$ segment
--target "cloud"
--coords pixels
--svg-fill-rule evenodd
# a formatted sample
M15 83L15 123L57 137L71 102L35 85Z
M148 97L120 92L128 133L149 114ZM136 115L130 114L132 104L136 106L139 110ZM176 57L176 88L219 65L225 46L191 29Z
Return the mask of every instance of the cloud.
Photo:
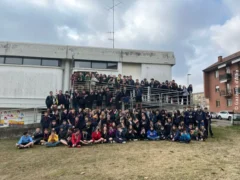
M239 44L240 36L239 30L240 28L240 15L236 16L227 21L226 22L225 24L221 25L215 25L210 28L211 34L211 40L216 46L220 48L225 52L229 54L235 53L235 52L240 50L240 42Z

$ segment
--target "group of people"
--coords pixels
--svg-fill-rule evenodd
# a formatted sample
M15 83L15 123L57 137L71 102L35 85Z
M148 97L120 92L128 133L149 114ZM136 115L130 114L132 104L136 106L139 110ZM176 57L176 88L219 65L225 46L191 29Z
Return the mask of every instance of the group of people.
M120 74L117 76L113 75L99 74L88 72L76 72L72 74L71 82L72 80L72 85L77 82L85 82L90 81L95 86L97 81L100 85L108 85L110 84L114 86L112 87L119 87L124 85L129 86L134 86L138 85L142 87L147 87L165 89L180 91L182 91L185 93L192 93L193 89L191 84L187 87L183 85L178 85L175 81L175 80L170 81L166 80L165 82L161 82L153 78L152 77L150 82L145 78L142 80L136 79L136 81L133 80L131 75L129 76L123 76Z
M193 108L189 107L181 112L179 110L172 112L167 112L166 110L136 109L131 110L105 109L98 109L80 108L76 111L74 107L70 110L64 109L60 115L56 109L52 109L45 112L41 120L41 127L37 128L35 132L31 135L27 132L25 132L16 145L19 149L32 147L34 145L43 145L47 147L54 147L61 144L71 148L85 146L100 143L125 143L129 141L146 140L167 140L175 142L180 142L189 143L191 140L202 141L206 140L209 136L213 136L211 128L211 116L206 107L203 111L199 106L196 111Z
M93 107L100 108L111 108L122 109L123 104L126 110L129 107L130 99L134 99L136 103L136 108L142 108L143 92L143 87L149 87L152 89L157 89L160 91L151 90L153 94L159 94L163 93L168 89L174 92L178 92L178 95L171 96L171 94L167 95L163 95L161 100L167 102L179 103L185 105L190 105L190 96L193 91L191 83L188 88L180 85L178 86L175 80L162 82L162 83L152 78L150 83L145 79L139 82L138 78L135 82L131 76L123 76L119 73L118 77L114 76L108 76L100 74L93 74L87 73L77 72L74 73L72 78L74 82L77 81L89 81L93 80L92 86L88 88L77 88L73 91L66 91L64 95L61 90L55 94L54 96L52 90L47 97L45 102L48 109L53 107L57 108L59 105L62 109L66 108L68 111L71 103L73 108L76 110L79 108L88 108L92 109ZM160 101L159 96L156 96L155 100ZM95 84L96 81L100 83L99 86ZM106 82L108 84L101 84Z

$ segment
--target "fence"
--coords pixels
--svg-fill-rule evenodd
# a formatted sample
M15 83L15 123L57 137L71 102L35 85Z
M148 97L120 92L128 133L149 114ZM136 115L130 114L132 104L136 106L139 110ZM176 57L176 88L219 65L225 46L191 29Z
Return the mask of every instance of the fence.
M168 89L155 88L151 88L150 86L146 87L142 86L142 93L143 91L141 107L151 109L155 108L159 108L171 110L176 109L181 109L183 106L192 105L192 98L189 96L182 96L181 92ZM44 111L46 111L46 107L35 107L37 108L23 109L3 109L0 115L0 127L18 127L30 124L40 123L40 121ZM96 90L104 88L109 88L110 92L112 92L113 96L114 97L117 89L128 91L130 92L130 96L122 100L121 105L122 110L129 109L133 109L139 107L137 101L136 103L136 98L135 94L136 88L135 86L115 84L111 83L102 83L90 81L86 81L82 82L74 82L72 86L72 90L74 89L90 91L91 90ZM103 96L103 103L102 108L106 108L105 101L105 96ZM96 102L93 103L93 108L97 108ZM115 98L114 98L112 103L114 107L115 104ZM58 115L61 116L61 110Z

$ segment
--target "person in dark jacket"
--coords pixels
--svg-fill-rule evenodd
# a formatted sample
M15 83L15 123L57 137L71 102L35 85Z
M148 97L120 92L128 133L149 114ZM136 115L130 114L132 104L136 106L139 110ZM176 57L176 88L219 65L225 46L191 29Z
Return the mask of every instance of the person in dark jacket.
M118 88L116 93L115 100L115 106L117 110L121 109L122 95L122 94L119 88Z
M166 138L165 134L166 134L165 128L166 127L162 126L160 128L160 132L159 130L158 135L160 140L165 140Z
M177 125L173 125L170 133L169 138L171 141L178 141L178 139L180 136L179 132L176 126Z
M207 138L208 136L208 130L209 132L211 137L213 137L213 134L211 126L211 121L212 117L209 111L208 112L208 108L204 108L205 114L205 119L204 123L206 131Z
M120 124L119 126L118 124L117 128L115 140L115 142L120 143L126 143L126 139L123 133L123 131Z
M203 119L205 122L205 114L200 107L199 105L197 108L197 110L195 114L195 119L198 127L200 130L201 122Z
M96 99L97 101L96 103L97 105L98 110L100 108L101 109L102 108L103 94L103 90L101 89L102 90L98 90Z
M146 131L144 127L142 127L139 134L139 139L141 140L145 140L147 136L147 135Z
M68 117L68 124L73 126L75 121L76 114L75 109L73 109L69 112Z
M80 144L87 145L94 143L93 142L92 138L91 137L91 133L88 133L90 132L86 129L83 129L82 134L82 138L80 142L82 143Z
M112 94L109 90L109 88L106 89L106 95L105 93L106 99L106 107L109 107L107 108L111 107L112 103L112 98L113 98Z
M40 140L41 141L43 137L43 133L42 133L40 128L36 128L35 132L33 133L33 137L32 135L34 145L36 145L40 144Z
M50 95L48 96L47 97L45 101L45 103L48 109L52 109L51 108L54 103L54 98L53 93L54 92L50 91Z
M43 131L45 130L43 129L48 129L50 126L50 122L51 124L50 116L49 118L47 111L46 113L45 111L44 116L42 116L41 121L40 123Z
M45 145L46 142L48 142L48 137L49 139L50 134L48 130L49 129L44 129L43 134L43 136L40 142L42 144L40 145Z
M107 126L104 126L102 132L103 143L108 143L109 141L109 134L108 133Z
M61 123L60 128L63 128L64 131L66 131L73 126L70 125L66 123L68 122L65 120L63 120L62 125Z
M60 142L62 140L60 139L65 139L67 134L67 132L62 126L61 128L60 126L58 135L59 137Z
M73 108L75 108L76 112L79 107L79 93L77 89L73 92L72 97Z
M65 109L64 108L66 101L65 97L62 93L62 90L59 90L59 94L57 96L58 106L62 107L61 108L61 109Z
M68 111L69 110L65 109L64 110L61 114L61 121L59 122L63 123L63 121L67 121L68 119Z
M76 129L80 129L80 123L79 118L80 117L76 116L74 121L72 125L73 128Z
M136 130L132 128L134 127L131 125L129 125L129 127L127 131L127 137L126 135L127 139L128 140L133 141L138 139L138 134Z
M79 108L84 109L85 109L86 101L86 99L87 95L85 91L83 91L79 94L78 98L78 102Z
M186 117L188 124L195 124L196 123L195 118L195 111L194 113L193 108L190 107L188 111L188 113Z
M52 120L51 123L50 128L52 130L50 131L55 130L58 135L59 131L59 126L56 121L57 120Z
M137 109L139 105L141 110L142 108L142 90L139 86L138 84L136 87L136 109Z
M95 98L95 94L92 89L90 92L86 97L86 107L90 109L92 109Z
M169 137L172 127L172 122L171 118L168 118L167 122L166 122L164 127L165 129L165 136L166 138Z
M68 146L72 144L71 142L71 138L73 133L73 129L69 128L67 131L63 130L62 135L58 135L62 137L59 137L60 142L66 146ZM65 138L64 135L64 133L65 134ZM66 132L66 135L65 133Z
M69 110L70 104L70 95L68 91L66 91L64 97L65 95L65 104L64 104L66 109Z

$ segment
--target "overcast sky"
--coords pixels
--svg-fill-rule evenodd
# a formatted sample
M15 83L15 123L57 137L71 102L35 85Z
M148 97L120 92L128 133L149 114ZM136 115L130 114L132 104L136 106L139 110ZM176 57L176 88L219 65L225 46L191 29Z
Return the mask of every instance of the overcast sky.
M115 13L116 48L147 49L145 50L174 51L176 59L176 64L173 69L173 78L180 84L187 84L187 73L191 73L190 80L194 87L194 92L199 92L203 91L203 78L202 69L215 62L219 55L226 56L240 50L240 0L121 0L122 4L117 7ZM112 47L112 42L107 39L111 37L107 32L111 31L112 27L112 11L105 10L112 5L112 0L7 0L0 0L0 41L12 41L44 43L63 44L78 45L85 46ZM115 0L116 4L120 1Z

